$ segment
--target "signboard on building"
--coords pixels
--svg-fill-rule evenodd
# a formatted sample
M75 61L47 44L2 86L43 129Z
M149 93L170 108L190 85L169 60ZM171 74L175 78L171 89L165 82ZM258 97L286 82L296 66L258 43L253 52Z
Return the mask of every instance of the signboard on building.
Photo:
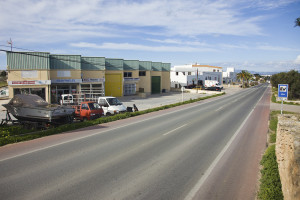
M282 100L287 100L288 98L288 84L278 84L278 98Z
M86 79L82 79L83 84L84 83L91 82L105 82L105 79L103 78L84 78Z
M35 80L31 81L8 81L8 85L12 85L10 86L17 85L51 85L51 80Z
M51 80L52 83L82 83L82 79L57 79L55 80Z

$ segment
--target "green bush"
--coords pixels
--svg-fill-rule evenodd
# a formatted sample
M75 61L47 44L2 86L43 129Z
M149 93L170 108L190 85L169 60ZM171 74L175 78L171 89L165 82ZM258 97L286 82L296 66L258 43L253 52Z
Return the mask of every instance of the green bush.
M291 99L299 99L300 97L300 74L298 71L292 70L288 72L283 72L276 74L272 75L271 80L271 82L272 86L278 89L278 84L287 84L289 85L289 89L288 98Z
M262 176L260 180L261 183L260 188L258 195L259 199L264 200L271 200L269 199L276 200L283 200L283 197L281 183L279 175L278 166L276 159L275 149L275 145L271 145L273 146L269 146L264 155L261 161L261 166L262 164L263 168L261 171Z
M270 134L270 143L275 143L276 141L276 134L274 133L272 134Z

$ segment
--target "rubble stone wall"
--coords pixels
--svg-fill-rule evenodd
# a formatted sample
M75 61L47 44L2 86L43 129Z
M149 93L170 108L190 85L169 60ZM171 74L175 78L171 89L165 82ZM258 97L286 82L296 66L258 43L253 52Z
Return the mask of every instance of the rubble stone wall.
M300 115L285 114L278 116L277 134L276 145L276 153L279 171L282 187L284 198L286 200L300 200Z

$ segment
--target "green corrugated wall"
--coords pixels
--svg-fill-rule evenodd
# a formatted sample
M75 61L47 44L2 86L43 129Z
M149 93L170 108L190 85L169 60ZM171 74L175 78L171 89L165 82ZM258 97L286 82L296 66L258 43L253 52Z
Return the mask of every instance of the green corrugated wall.
M105 58L103 57L81 57L81 69L84 70L105 70Z
M118 70L122 71L123 69L123 61L125 60L121 59L117 59L107 58L105 60L105 69L108 70Z
M123 69L126 70L139 70L139 61L137 60L124 60L123 65Z
M171 63L162 63L162 71L170 71L171 65Z
M150 61L139 61L139 70L142 71L151 71L152 69L152 62Z
M50 57L50 69L65 69L72 70L72 69L76 70L80 70L81 68L81 56L79 55L55 55L51 54Z
M7 61L8 69L15 70L35 70L50 69L50 65L49 58L50 53L44 52L7 52Z
M152 62L152 71L162 71L162 63L160 62Z

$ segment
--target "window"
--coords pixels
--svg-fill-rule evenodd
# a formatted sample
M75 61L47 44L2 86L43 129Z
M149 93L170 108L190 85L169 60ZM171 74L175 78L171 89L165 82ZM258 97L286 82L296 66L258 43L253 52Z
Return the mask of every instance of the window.
M139 76L146 76L146 71L139 71Z
M185 72L181 72L183 73L184 76L185 74Z
M176 76L178 76L178 72L176 72Z
M191 72L188 72L188 75L191 75Z
M214 70L213 68L213 72L216 72L215 68Z
M15 88L14 91L14 95L19 94L35 94L39 96L45 100L45 88Z
M124 77L132 77L132 72L124 72Z

